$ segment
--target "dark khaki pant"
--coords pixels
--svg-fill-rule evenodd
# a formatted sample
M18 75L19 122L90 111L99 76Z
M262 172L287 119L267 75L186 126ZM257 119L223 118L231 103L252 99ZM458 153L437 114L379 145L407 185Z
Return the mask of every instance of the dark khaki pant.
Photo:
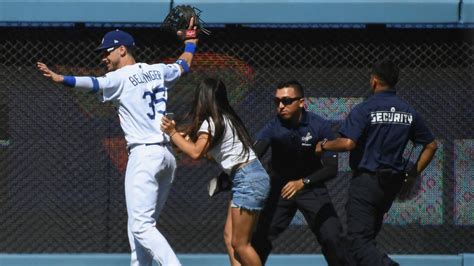
M347 262L348 257L348 253L343 242L342 231L342 226L328 194L326 187L309 188L301 190L294 198L289 200L281 198L280 194L283 184L274 181L275 178L272 179L270 194L265 206L260 215L256 230L253 236L252 245L261 258L262 263L264 265L272 249L272 241L276 239L289 226L298 209L303 214L313 234L317 237L318 241L322 248L322 252L329 266L349 265L353 265Z
M377 249L375 240L382 227L384 214L389 210L401 187L401 180L394 178L392 183L385 183L382 187L376 174L364 173L360 173L351 180L349 191L349 198L346 206L349 248L358 265L363 266L399 265L386 255Z

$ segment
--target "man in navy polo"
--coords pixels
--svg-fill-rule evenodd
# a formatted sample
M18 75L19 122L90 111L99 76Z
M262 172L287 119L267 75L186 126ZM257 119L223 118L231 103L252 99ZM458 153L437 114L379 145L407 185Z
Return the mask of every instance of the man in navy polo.
M311 230L317 238L322 248L322 253L330 266L339 265L348 265L345 249L342 240L342 226L333 206L324 182L336 176L338 165L337 153L325 153L322 158L315 154L315 148L318 141L325 139L334 139L335 135L332 131L330 122L313 113L304 111L304 92L302 86L296 81L290 81L281 84L277 87L274 100L277 108L277 116L266 124L256 137L255 151L261 158L270 146L272 150L270 172L272 181L270 194L266 205L261 213L257 227L253 237L252 244L264 264L272 248L272 241L278 237L289 225L297 210L301 211Z
M341 136L335 140L318 142L316 149L316 154L321 154L325 151L341 152L350 151L350 166L353 171L349 192L349 198L346 208L348 223L348 237L350 245L350 250L358 265L376 266L383 265L400 265L377 249L375 239L381 228L384 214L389 210L394 200L399 193L401 198L406 197L417 176L424 170L434 157L437 147L433 134L426 126L423 119L411 106L396 95L395 86L398 80L399 70L393 62L384 60L375 64L372 70L370 81L371 89L374 94L361 104L355 106L343 123L339 131ZM423 149L413 169L407 170L407 162L402 156L409 139L415 144L423 145Z

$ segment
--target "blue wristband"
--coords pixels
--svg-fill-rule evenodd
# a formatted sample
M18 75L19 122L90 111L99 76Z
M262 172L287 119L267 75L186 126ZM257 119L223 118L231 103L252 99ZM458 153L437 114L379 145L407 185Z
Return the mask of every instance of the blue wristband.
M188 52L193 54L194 56L196 49L196 45L193 43L188 42L188 43L185 44L185 48L184 52Z
M69 87L75 87L76 81L75 77L73 76L65 76L63 77L64 79L62 83L65 85Z
M178 64L183 68L184 72L184 73L188 73L190 69L189 66L186 61L182 59L179 59L175 62Z

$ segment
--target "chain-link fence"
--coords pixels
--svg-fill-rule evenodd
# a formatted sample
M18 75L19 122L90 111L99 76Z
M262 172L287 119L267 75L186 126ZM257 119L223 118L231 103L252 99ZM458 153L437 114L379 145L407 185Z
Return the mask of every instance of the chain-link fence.
M423 176L422 191L415 199L407 203L395 203L385 221L385 225L378 239L381 247L391 253L451 253L474 252L474 151L473 88L474 52L473 31L468 29L430 29L362 28L358 29L310 28L255 28L242 26L213 29L213 35L201 41L192 73L180 81L170 94L169 109L180 115L187 111L195 84L206 75L217 75L224 79L230 91L231 100L252 135L275 115L272 99L276 82L292 79L298 79L306 89L307 108L334 120L341 120L353 105L369 95L369 68L376 60L389 56L401 66L401 77L397 92L422 114L439 141L441 147L436 158ZM100 103L93 95L78 93L45 80L35 68L35 62L42 61L64 74L81 75L101 75L106 72L99 65L100 57L93 51L108 28L0 28L0 252L128 252L123 180L127 157L123 136L113 105ZM225 193L211 199L207 196L206 187L208 179L219 172L217 166L205 161L194 161L180 155L178 175L158 225L177 252L225 252L222 234L229 194ZM183 49L175 38L154 28L131 28L126 30L134 35L138 46L136 60L150 63L174 61ZM294 253L313 253L321 252L315 238L298 216L289 228L275 243L275 252ZM341 156L339 177L328 184L339 214L345 222L344 203L350 174L347 168L347 156Z

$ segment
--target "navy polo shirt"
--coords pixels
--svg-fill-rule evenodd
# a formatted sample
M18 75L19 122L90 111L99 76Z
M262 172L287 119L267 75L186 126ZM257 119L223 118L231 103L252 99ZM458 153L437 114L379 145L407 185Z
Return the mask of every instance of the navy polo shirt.
M426 145L434 140L432 132L428 129L420 115L416 112L414 108L397 96L395 90L388 90L376 93L360 104L355 106L343 123L339 131L342 136L349 138L356 143L356 148L350 152L350 167L354 170L376 171L377 169L390 168L396 171L401 172L405 170L405 162L403 158L403 153L409 139L416 144Z
M290 180L302 178L307 176L320 169L322 166L320 157L315 155L315 147L317 143L325 138L332 140L335 136L332 130L330 121L324 119L314 113L303 111L302 117L300 123L295 126L290 124L283 120L278 116L270 121L257 133L256 140L264 140L269 141L272 149L272 155L271 159L272 169L277 175ZM323 156L332 156L335 154L327 151Z

